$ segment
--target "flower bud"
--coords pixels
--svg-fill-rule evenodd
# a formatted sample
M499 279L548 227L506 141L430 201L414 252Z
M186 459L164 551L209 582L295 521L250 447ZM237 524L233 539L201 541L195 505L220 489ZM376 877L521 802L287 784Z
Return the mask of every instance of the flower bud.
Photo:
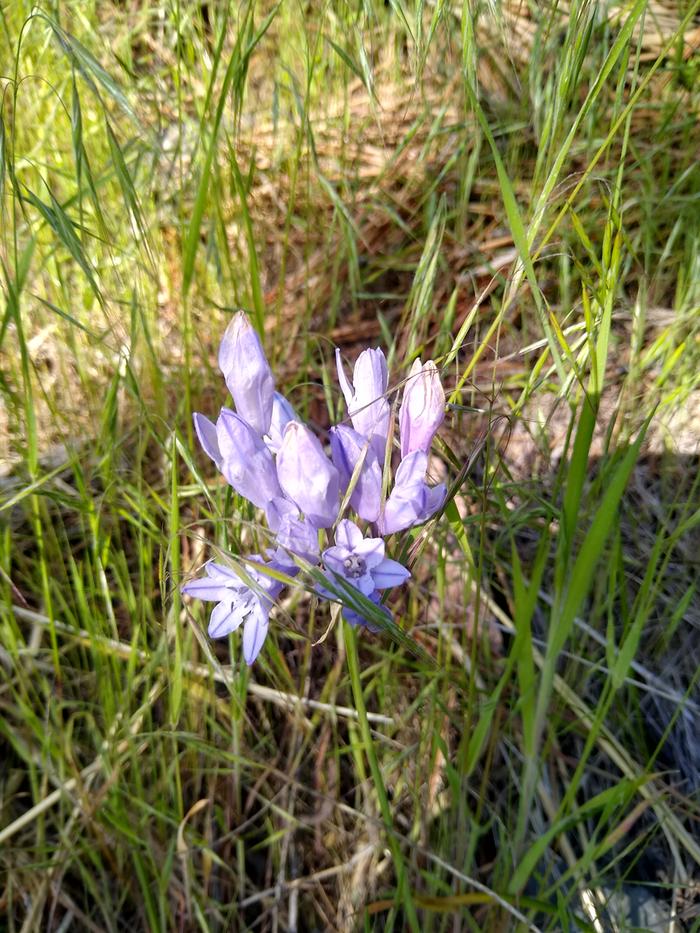
M221 458L221 471L232 487L241 495L260 508L266 508L271 499L282 495L272 455L262 440L242 417L227 408L223 408L216 425L217 437Z
M329 528L337 518L339 503L339 473L325 454L319 440L305 425L291 420L286 426L281 446L277 458L277 472L280 484L285 493L299 508L315 528Z
M356 431L370 441L381 466L384 462L386 445L391 413L389 404L384 396L387 390L388 377L387 362L381 349L367 349L360 354L355 364L353 375L353 384L350 384L345 374L340 354L340 350L336 350L336 361L339 380L346 402L348 414Z
M415 451L428 452L434 436L444 418L445 396L435 363L431 360L422 365L419 358L412 366L404 391L402 403L399 413L399 421L402 458Z
M350 504L361 518L373 522L378 519L381 503L382 481L382 471L376 454L369 441L348 426L339 425L331 429L330 436L332 459L340 475L341 489L345 492L349 486L354 473L364 455L364 460L355 479L355 483L350 499Z
M237 412L259 435L266 434L271 424L274 390L274 379L257 334L245 313L241 311L236 314L226 329L219 351L219 365L235 404Z

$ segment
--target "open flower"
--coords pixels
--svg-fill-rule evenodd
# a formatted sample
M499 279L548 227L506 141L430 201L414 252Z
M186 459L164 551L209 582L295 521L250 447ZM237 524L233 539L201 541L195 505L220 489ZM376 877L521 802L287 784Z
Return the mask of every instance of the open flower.
M364 538L361 529L350 520L344 519L339 522L335 535L335 545L323 552L322 558L329 579L342 579L368 597L376 590L387 589L404 583L410 576L410 572L400 563L384 556L385 548L382 538Z
M417 450L428 452L435 434L444 419L445 397L436 365L432 360L427 361L423 366L418 358L412 366L404 391L399 417L401 452L402 458Z
M380 465L384 463L387 438L389 427L391 410L385 395L388 383L388 373L386 359L381 350L369 348L360 354L355 364L352 384L347 380L340 355L340 350L336 350L336 362L339 381L345 398L348 414L356 431L370 441L379 461Z
M235 315L226 330L219 351L219 365L235 404L238 414L260 435L267 434L272 418L274 391L274 378L258 336L245 313L241 311Z
M250 666L258 655L266 638L268 628L269 610L284 586L281 582L252 567L246 567L246 573L255 585L254 589L230 567L210 561L205 566L206 575L188 582L182 588L182 593L198 599L217 603L211 614L208 629L211 638L221 638L236 630L243 624L243 653L246 663ZM250 560L270 567L281 572L288 572L288 568L274 559L266 564L261 555L253 555Z

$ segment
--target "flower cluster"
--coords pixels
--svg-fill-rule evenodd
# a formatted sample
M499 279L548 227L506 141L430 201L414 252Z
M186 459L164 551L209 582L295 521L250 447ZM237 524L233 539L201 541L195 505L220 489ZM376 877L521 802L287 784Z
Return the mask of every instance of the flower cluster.
M223 637L243 625L243 655L249 665L257 658L267 634L270 609L285 585L278 578L296 576L303 564L319 566L331 589L317 585L316 592L323 598L339 600L351 586L389 615L380 602L380 591L405 583L411 573L398 562L385 556L384 536L424 523L441 507L447 494L444 484L430 487L426 482L429 446L444 417L445 398L435 363L415 361L405 386L399 414L400 461L391 482L392 408L387 400L388 372L383 351L369 348L359 355L350 383L336 350L338 375L350 422L330 428L330 454L275 387L273 375L257 335L243 311L238 313L227 328L219 352L219 364L236 409L222 408L215 423L197 412L193 422L201 445L234 490L264 512L276 546L249 558L240 569L209 561L204 576L183 585L184 594L215 603L208 630L211 637ZM352 605L343 605L343 615L350 624L372 627ZM341 515L345 504L374 536L365 536L359 524ZM319 539L325 535L326 548L321 550Z

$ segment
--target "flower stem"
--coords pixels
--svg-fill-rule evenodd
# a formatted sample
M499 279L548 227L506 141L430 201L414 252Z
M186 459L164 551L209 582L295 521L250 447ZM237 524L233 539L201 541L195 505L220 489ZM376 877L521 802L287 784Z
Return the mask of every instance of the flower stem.
M415 933L420 933L420 928L409 884L404 860L399 841L394 831L391 810L375 750L365 705L360 673L356 633L352 626L344 621L343 629L349 673L362 741L377 794L382 820L386 829L388 843L394 863L397 877L397 892L402 902L408 927Z

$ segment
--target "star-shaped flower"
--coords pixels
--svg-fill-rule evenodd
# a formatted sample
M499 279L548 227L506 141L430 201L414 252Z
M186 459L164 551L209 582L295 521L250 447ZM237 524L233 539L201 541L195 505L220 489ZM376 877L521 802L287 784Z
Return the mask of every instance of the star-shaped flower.
M246 575L255 583L255 589L242 579L233 568L210 561L205 566L206 576L189 581L182 588L183 593L198 599L217 603L211 614L208 633L213 638L223 638L243 625L243 652L246 663L251 665L261 650L267 634L269 612L274 601L283 588L283 583L250 566L245 567ZM288 573L289 569L273 559L266 565L275 570ZM265 566L265 560L259 555L255 555L249 559Z
M322 552L323 561L329 579L340 578L355 587L368 597L377 590L387 589L404 583L410 576L410 572L398 562L384 556L385 545L381 538L364 538L361 529L349 519L339 521L335 536L336 545Z

